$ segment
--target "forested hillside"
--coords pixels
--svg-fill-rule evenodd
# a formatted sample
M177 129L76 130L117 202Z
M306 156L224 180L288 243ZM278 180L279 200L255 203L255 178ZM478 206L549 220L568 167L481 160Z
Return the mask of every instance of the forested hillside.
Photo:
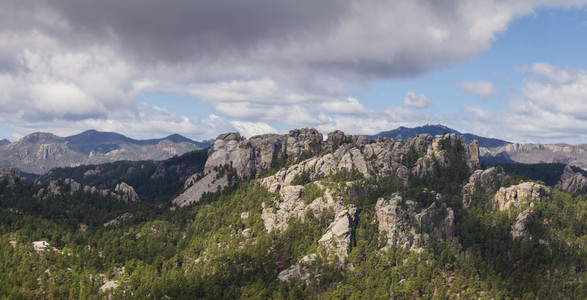
M336 132L323 141L315 132L293 131L284 136L265 136L248 140L234 134L221 136L211 146L206 163L183 185L175 187L175 194L185 193L212 173L211 181L229 178L225 187L208 191L196 199L174 205L172 199L133 203L122 202L113 197L82 190L38 197L49 183L28 183L12 171L0 177L0 296L7 298L84 298L277 299L375 299L460 298L515 299L556 298L585 299L587 295L587 195L572 194L505 172L500 168L481 168L478 163L478 148L453 135L421 136L407 140L380 139L370 141ZM152 170L154 165L139 163L122 168L100 166L56 170L50 174L63 191L74 191L60 175L84 184L113 188L107 176L96 182L83 175L89 170L110 170L120 179L120 170L144 166L144 170ZM60 251L34 252L32 241L45 240ZM135 188L148 177L138 172Z

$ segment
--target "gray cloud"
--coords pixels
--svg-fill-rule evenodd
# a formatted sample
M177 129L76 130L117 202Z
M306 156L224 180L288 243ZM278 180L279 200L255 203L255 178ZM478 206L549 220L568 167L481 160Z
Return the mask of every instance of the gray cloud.
M186 127L200 135L196 125L210 128L208 132L238 127L253 133L258 128L272 129L265 122L276 122L290 126L321 126L326 129L344 119L362 120L367 117L377 118L348 87L381 78L403 78L416 76L432 70L446 68L471 58L489 47L492 40L515 18L530 13L537 5L568 6L577 1L437 1L429 0L407 1L367 1L333 0L318 1L228 0L206 1L112 1L69 0L57 1L0 1L0 105L12 108L0 113L0 122L16 128L46 128L48 120L58 120L63 128L99 124L103 130L109 124L126 124L115 128L131 131L137 136L164 128L150 118L167 118L151 109L145 109L134 99L143 92L168 92L197 97L213 108L218 116L195 122L188 116L176 116L166 123L171 130L186 133ZM412 111L393 108L387 112L403 122ZM361 126L370 131L392 123L363 121ZM251 121L236 124L231 118Z

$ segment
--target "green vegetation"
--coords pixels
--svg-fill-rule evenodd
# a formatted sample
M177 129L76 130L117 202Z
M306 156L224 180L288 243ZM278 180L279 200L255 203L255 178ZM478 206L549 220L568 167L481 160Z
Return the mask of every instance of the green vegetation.
M76 167L57 168L42 176L39 180L46 182L62 178L70 178L84 185L88 185L103 189L114 189L118 183L124 182L132 186L143 202L160 202L169 201L178 191L182 189L185 181L188 177L203 170L207 157L207 148L186 153L180 156L176 156L162 162L146 161L120 161L98 165L84 165Z
M267 232L261 218L263 207L273 207L279 195L269 192L255 180L236 180L228 190L205 194L200 202L174 211L167 209L169 201L128 204L95 194L79 192L40 199L33 196L45 185L19 183L13 188L0 184L0 296L7 299L106 298L109 292L115 298L259 299L382 299L451 298L524 299L565 298L584 299L587 295L587 195L572 195L554 188L549 200L534 203L533 217L528 226L530 239L512 239L510 232L517 216L524 208L506 212L492 210L491 197L476 190L468 208L462 208L461 187L470 174L462 155L464 149L458 143L441 145L449 153L446 165L432 160L433 172L421 178L412 178L406 183L398 177L365 178L356 170L340 170L313 182L309 173L300 173L293 182L304 186L302 197L306 205L330 189L345 205L354 204L358 212L351 229L351 248L344 266L329 257L317 242L335 218L333 209L325 209L318 217L311 213L289 220L287 229ZM448 208L439 205L442 217L450 207L455 213L455 235L432 239L419 252L395 245L381 251L388 238L378 230L374 212L377 199L396 192L423 208L439 202L431 190L441 193ZM309 254L316 254L316 258L308 267L308 280L279 281L276 275ZM64 253L34 253L31 242L44 239ZM102 226L108 221L127 212L133 216L117 225ZM76 168L59 170L80 181L86 171L80 166L78 178ZM108 280L116 281L120 287L104 292L99 289ZM122 163L108 167L119 176L129 165ZM418 153L407 154L405 164L412 165ZM420 228L426 233L431 228Z
M526 164L525 164L518 163L514 164L501 164L500 166L507 172L516 174L520 176L534 180L539 180L550 186L556 185L560 179L563 173L566 166L565 164L555 163ZM587 172L581 169L576 167L572 167L574 172L580 172L587 177Z

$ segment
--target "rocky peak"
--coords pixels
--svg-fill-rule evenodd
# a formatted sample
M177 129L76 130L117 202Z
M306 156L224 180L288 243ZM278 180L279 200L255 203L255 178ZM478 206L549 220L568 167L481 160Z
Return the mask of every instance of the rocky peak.
M462 137L458 139L455 134L448 134L434 138L427 134L405 140L396 140L389 138L379 138L368 144L366 136L347 136L341 131L330 132L326 141L322 141L322 136L316 129L296 129L285 135L270 134L255 136L248 140L242 139L235 133L220 135L213 143L209 151L209 157L204 170L211 170L219 166L229 165L233 167L240 178L261 174L272 167L277 166L300 155L304 151L312 150L311 154L318 154L304 164L314 164L312 169L325 174L333 169L340 168L357 169L368 178L373 171L377 175L385 176L390 175L397 175L407 180L411 173L417 176L422 176L433 169L432 158L445 166L448 162L448 152L455 148L456 144L461 144L464 149L463 156L471 170L477 167L479 162L479 149L477 143L467 145ZM415 165L407 166L401 163L404 158L411 150L415 151L419 158ZM451 145L446 150L446 145ZM318 153L319 148L323 150Z
M564 170L563 174L559 182L555 187L572 193L579 193L587 190L587 178L583 174L579 172L575 173L569 165L567 165Z
M467 184L463 188L463 204L466 208L470 203L472 194L475 192L475 188L479 187L482 193L489 194L494 194L497 190L497 181L506 176L503 170L498 171L494 166L485 170L476 170L470 177Z
M209 157L204 170L209 170L219 166L229 165L233 167L240 178L247 177L262 173L268 170L274 165L296 157L304 151L311 150L312 145L322 145L322 135L315 129L301 129L291 130L287 135L269 134L254 136L247 140L243 138L237 133L224 134L219 136L213 143L209 151Z
M501 210L508 210L512 208L520 207L525 201L534 200L540 201L546 198L550 195L550 189L540 184L532 182L526 182L508 187L503 187L499 189L494 198L494 206Z
M15 143L19 143L28 144L51 143L62 142L64 139L50 133L42 132L36 132L26 136L20 140Z

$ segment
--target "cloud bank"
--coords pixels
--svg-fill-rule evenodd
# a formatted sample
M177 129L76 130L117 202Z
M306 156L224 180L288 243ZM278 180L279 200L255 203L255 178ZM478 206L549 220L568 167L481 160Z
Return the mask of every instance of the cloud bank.
M337 0L288 2L263 0L241 1L89 1L85 0L39 1L2 1L0 36L0 92L0 122L20 135L36 130L52 130L57 133L71 134L91 127L102 130L113 130L135 137L147 137L163 132L177 132L195 138L208 138L226 130L240 130L249 134L275 130L276 126L311 126L327 130L338 126L352 133L372 133L415 122L436 121L436 117L411 111L429 106L432 101L424 95L408 94L401 108L401 99L396 99L385 112L376 112L364 105L349 86L365 84L376 79L412 78L430 71L447 68L472 58L490 47L493 40L516 18L532 13L534 8L544 6L566 7L585 4L580 1L392 1L341 1ZM189 96L210 106L215 112L207 116L184 115L136 101L139 94L170 93ZM548 66L534 65L534 71L548 81L525 86L523 99L547 110L546 96L573 94L568 82L554 82L548 78ZM494 90L475 83L464 83L462 88L482 96L493 94ZM581 105L578 97L571 97L568 104ZM549 109L548 113L559 114L571 113Z

